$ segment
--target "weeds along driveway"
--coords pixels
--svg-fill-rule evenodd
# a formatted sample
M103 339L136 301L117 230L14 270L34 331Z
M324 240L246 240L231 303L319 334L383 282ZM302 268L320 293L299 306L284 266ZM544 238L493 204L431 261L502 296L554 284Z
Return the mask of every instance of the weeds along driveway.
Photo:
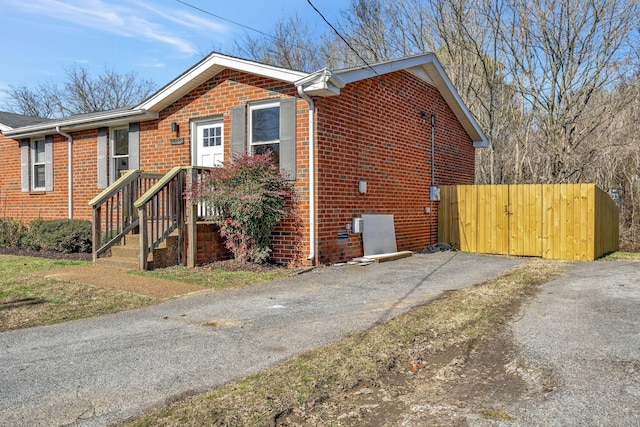
M320 346L399 315L416 305L437 297L445 290L462 288L488 280L526 260L514 258L481 256L451 252L414 256L397 261L365 266L348 266L320 268L296 277L235 290L207 292L132 311L55 325L0 333L0 426L102 425L123 420L182 395L206 390L236 379L304 351Z

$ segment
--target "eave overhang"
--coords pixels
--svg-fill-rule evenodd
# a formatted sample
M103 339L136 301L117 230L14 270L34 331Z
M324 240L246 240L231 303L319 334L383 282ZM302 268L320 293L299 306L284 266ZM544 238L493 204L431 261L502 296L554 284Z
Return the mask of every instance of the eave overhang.
M293 84L296 81L309 75L308 73L267 65L216 53L212 53L197 64L172 81L135 108L158 112L167 107L224 70L230 69L277 80Z
M57 120L53 120L42 123L9 130L4 132L4 135L13 139L30 138L43 136L57 133L57 129L67 132L74 132L102 127L126 125L132 122L137 122L158 119L158 113L137 109L130 109L128 110L115 110L89 114Z

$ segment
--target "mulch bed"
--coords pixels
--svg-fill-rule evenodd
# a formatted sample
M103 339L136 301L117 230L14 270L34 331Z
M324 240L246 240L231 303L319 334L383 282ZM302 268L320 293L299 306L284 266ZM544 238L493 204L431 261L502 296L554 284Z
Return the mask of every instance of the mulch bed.
M262 273L285 268L275 264L258 264L247 262L241 262L234 259L217 261L200 266L198 268L205 270L218 270L216 269L227 271L248 271L256 273Z

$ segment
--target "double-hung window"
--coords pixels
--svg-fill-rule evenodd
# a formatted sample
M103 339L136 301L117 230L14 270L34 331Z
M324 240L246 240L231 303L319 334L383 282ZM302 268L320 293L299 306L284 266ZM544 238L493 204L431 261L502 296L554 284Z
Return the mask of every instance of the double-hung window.
M118 179L123 171L129 170L129 128L117 128L112 130L112 141L111 145L112 149L111 157L112 165L111 172L112 182Z
M25 139L20 142L21 158L21 191L25 192L34 191L53 191L53 135L48 135L44 137L31 139Z
M295 179L297 166L296 161L296 98L288 98L275 101L254 103L232 107L231 116L231 157L247 152L253 155L265 153L269 150L273 155L273 161L289 179Z
M31 142L31 190L38 191L44 191L46 187L46 174L45 139L35 140Z
M126 127L117 127L109 129L105 127L97 129L97 185L99 189L103 189L120 178L122 171L129 170L136 170L140 168L139 144L140 136L140 123L131 123Z
M280 165L280 103L269 103L267 104L257 104L249 107L249 135L251 154L263 154L271 150L274 163Z

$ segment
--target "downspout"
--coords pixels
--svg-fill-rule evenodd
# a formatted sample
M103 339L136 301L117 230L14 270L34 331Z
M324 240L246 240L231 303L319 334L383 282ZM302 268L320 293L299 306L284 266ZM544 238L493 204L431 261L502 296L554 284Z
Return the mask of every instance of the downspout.
M432 114L431 117L431 186L435 186L435 152L434 154L435 146L435 133L434 135L435 127L435 115Z
M316 254L315 250L316 246L316 220L315 197L315 143L314 120L314 115L315 109L314 102L304 91L303 86L298 86L298 94L309 104L309 112L308 116L309 122L309 128L308 132L309 138L309 219L310 241L310 252L307 259L312 261L316 259Z
M435 181L435 116L433 113L431 116L431 175L430 198L430 208L431 212L430 221L430 234L433 235L433 227L435 208L436 204L434 201L434 195L432 194L436 184ZM438 240L436 237L436 241ZM436 222L437 225L437 219Z
M73 143L73 139L71 135L61 130L60 126L56 126L56 132L61 135L67 138L68 144L68 203L68 219L73 219L73 149L72 151Z

